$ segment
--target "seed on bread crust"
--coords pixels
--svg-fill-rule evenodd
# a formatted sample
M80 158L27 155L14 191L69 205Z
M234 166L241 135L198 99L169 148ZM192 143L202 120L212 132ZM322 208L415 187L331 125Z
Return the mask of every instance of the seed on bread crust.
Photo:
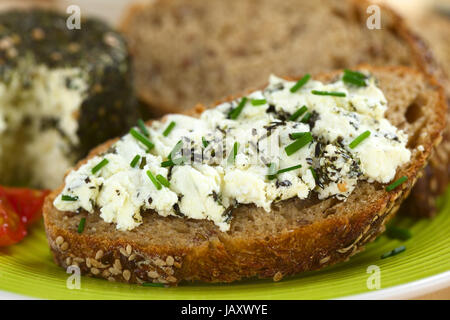
M60 248L62 251L66 251L69 247L69 244L66 242L64 242L60 247Z
M283 278L283 274L282 273L278 271L273 277L273 281L275 282L279 281Z
M172 266L173 265L175 261L173 257L172 256L168 256L166 259L166 263L168 266Z
M64 238L62 236L58 236L55 240L55 242L58 246L62 244L64 242Z
M98 269L94 267L90 269L91 273L94 275L98 275L100 273L99 269Z
M132 251L132 249L131 245L128 244L126 247L126 252L128 256L131 255Z
M129 281L131 277L131 273L130 271L126 269L127 270L124 270L122 274L124 279L127 281Z
M103 256L103 250L98 250L95 256L96 261L97 260L100 260Z

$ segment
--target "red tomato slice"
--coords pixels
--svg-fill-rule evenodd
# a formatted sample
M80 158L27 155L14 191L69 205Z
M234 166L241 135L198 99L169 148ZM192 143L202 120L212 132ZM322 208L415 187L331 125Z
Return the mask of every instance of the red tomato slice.
M27 226L38 220L42 214L42 206L45 198L49 192L48 190L37 190L22 188L0 187L0 194L4 194L6 198L9 202L14 210L18 213L21 219L25 226Z
M24 238L26 234L26 230L19 216L15 211L4 195L4 193L0 191L0 246L8 246L18 242Z

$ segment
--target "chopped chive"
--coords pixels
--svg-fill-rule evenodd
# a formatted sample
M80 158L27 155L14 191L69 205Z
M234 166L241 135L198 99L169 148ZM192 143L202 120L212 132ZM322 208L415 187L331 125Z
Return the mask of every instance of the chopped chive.
M411 238L412 236L411 232L407 229L393 226L389 226L386 231L387 236L392 239L397 239L405 241Z
M276 166L276 164L274 163L270 163L269 165L268 172L267 176L269 180L272 180L276 178L277 171Z
M343 80L344 82L358 86L364 87L362 86L367 86L367 84L365 80L367 79L367 76L362 73L359 72L346 69L344 71Z
M277 170L276 169L275 163L270 163L267 177L268 177L269 180L272 180L276 178L278 174L298 169L302 167L301 165L297 165L289 167L283 169Z
M105 158L106 159L104 159L91 169L92 174L95 174L110 162Z
M328 96L345 97L346 97L346 93L342 92L332 92L324 91L312 90L311 93L315 95Z
M204 138L206 137L202 137L202 143L205 149L209 144L209 142Z
M263 105L267 103L267 100L265 99L253 99L252 98L251 103L253 106L258 106Z
M130 164L131 167L134 168L136 166L140 159L140 155L136 155L132 160Z
M363 87L367 86L365 79L363 77L362 79L360 78L355 77L348 74L344 74L343 78L342 79L345 83L350 84L357 85L355 86Z
M164 131L163 134L163 136L167 137L175 126L176 124L173 120L167 127Z
M78 230L77 230L80 235L84 230L86 221L86 218L84 217L82 218L81 218L78 226Z
M162 188L161 184L156 179L153 175L149 169L147 172L146 172L148 176L153 183L157 190L161 190Z
M395 255L402 252L406 250L406 247L405 246L401 246L399 247L398 247L393 250L393 254Z
M297 165L293 166L286 168L278 170L277 174L279 174L290 171L298 169L302 167L301 165Z
M355 78L361 79L365 79L368 78L364 74L360 72L347 69L345 69L344 71L344 75L345 74L349 75Z
M302 115L307 111L307 107L305 106L303 106L299 109L289 117L290 122L291 121L294 121Z
M297 91L307 83L311 76L309 75L311 74L305 74L301 79L297 81L297 82L294 86L290 88L290 91L291 93L295 93Z
M169 186L170 188L170 182L163 176L159 174L156 177L157 180L164 186L168 188Z
M381 257L381 259L384 259L389 257L394 256L400 253L405 251L406 249L406 247L404 246L400 246L388 252L384 253Z
M149 132L146 127L144 121L141 119L140 118L137 122L138 126L140 130L144 136L149 137Z
M297 140L286 147L285 146L285 151L288 156L292 155L293 154L305 146L313 140L312 136L310 132L307 132L298 139Z
M147 164L146 157L142 157L141 162L139 166L140 169L144 169L145 165Z
M352 150L353 149L357 146L364 140L370 136L371 132L368 130L361 134L350 143L349 146Z
M230 119L234 119L233 120L237 119L240 114L242 111L247 101L247 97L243 97L240 102L238 106L230 111L228 115Z
M143 283L142 286L147 287L165 287L165 285L161 283L157 283L145 282L147 283Z
M233 164L235 161L236 156L238 152L239 146L240 146L238 142L235 142L233 146L233 149L228 158L228 162L229 164Z
M318 178L316 171L315 173L315 171L313 167L309 167L310 172L311 170L312 175L315 180L316 182Z
M393 190L402 184L406 181L407 181L408 177L407 176L403 176L401 177L386 187L386 191L391 191Z
M309 112L307 112L301 120L302 123L308 123L309 119L310 119L312 114Z
M296 139L300 138L305 134L308 132L294 132L296 133L292 133L288 136L292 139Z
M172 160L169 160L161 162L161 167L170 167L175 165Z
M154 144L144 136L136 130L133 127L131 130L130 128L130 133L135 139L139 141L143 144L148 148L148 150L152 149L154 146Z
M62 195L61 198L62 201L77 201L79 198L76 196L73 197L68 195Z

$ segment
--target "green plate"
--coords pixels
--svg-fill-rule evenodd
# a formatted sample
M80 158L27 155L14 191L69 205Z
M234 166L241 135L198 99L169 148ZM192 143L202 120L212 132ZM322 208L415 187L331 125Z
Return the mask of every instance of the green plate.
M440 274L450 270L450 188L445 197L440 199L441 209L438 216L431 220L415 220L403 217L398 218L393 222L399 226L409 228L413 236L408 241L393 240L383 236L367 246L366 250L345 263L339 264L320 271L304 273L275 283L270 280L249 280L227 285L185 284L175 288L146 287L109 282L104 280L85 277L81 277L81 289L69 289L66 284L69 274L54 264L48 246L42 224L34 227L28 237L18 245L6 248L0 248L0 290L32 297L55 299L323 299L336 298L376 291L367 287L369 277L374 275L367 272L368 267L374 265L379 267L380 283L381 289L409 283L413 281ZM405 245L408 250L390 258L380 259L382 254L401 245Z

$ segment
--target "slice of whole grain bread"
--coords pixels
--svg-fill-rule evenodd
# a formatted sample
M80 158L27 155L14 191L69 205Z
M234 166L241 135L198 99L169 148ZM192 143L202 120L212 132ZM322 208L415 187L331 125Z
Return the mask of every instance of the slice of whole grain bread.
M261 0L208 0L156 0L132 5L123 17L121 28L129 42L135 65L135 81L139 97L147 104L150 115L158 115L186 110L197 103L210 104L231 94L262 85L271 73L295 76L307 72L321 72L366 63L374 65L404 65L437 75L438 81L444 79L425 43L408 28L401 17L387 7L379 5L381 9L381 29L368 29L367 20L374 11L366 12L372 2L360 0L287 0L283 1ZM442 156L434 156L434 165L427 169L414 196L410 198L404 212L415 216L431 216L435 211L435 197L448 185L449 167L448 155L449 141L438 151Z
M104 222L97 214L60 212L53 205L53 201L64 186L53 192L45 201L44 210L45 226L49 243L56 263L65 268L73 264L79 265L82 273L115 281L123 281L133 283L153 282L175 284L182 280L214 282L229 282L250 277L271 277L279 281L283 276L309 270L313 270L345 260L363 249L364 244L374 239L383 231L386 221L392 217L415 183L419 173L423 169L432 150L439 143L445 123L446 106L442 89L433 78L405 67L390 67L380 68L364 66L364 70L368 70L374 74L388 101L387 118L397 127L404 130L409 135L408 146L412 152L411 161L397 170L396 178L406 175L409 180L393 191L387 192L384 185L376 183L360 182L347 201L342 202L332 198L320 201L313 195L306 200L292 199L276 203L269 213L252 205L242 205L234 209L230 232L221 232L211 221L186 219L175 217L163 217L151 211L143 213L143 224L131 231L122 232L116 230L114 225ZM112 140L93 150L90 157L105 151L116 140ZM338 74L334 72L313 77L323 81L332 81ZM84 233L78 234L77 228L81 218L87 218ZM204 108L198 106L195 112L200 113ZM79 167L87 160L79 162Z

